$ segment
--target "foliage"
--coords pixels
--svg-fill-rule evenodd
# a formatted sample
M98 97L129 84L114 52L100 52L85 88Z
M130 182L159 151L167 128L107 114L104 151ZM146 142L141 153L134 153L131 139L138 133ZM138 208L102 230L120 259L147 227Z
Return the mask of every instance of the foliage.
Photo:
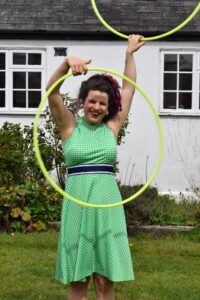
M0 184L3 184L14 181L16 178L19 182L23 180L22 175L25 167L23 158L25 145L23 136L21 128L19 124L13 124L5 122L0 131Z
M59 220L60 216L61 202L60 196L48 185L41 184L30 182L26 182L28 183L24 184L6 187L7 186L0 187L0 229L8 231L31 231L36 230L38 231L47 229L47 225L49 221L55 221Z
M21 184L29 180L35 179L40 181L44 181L44 178L37 164L32 143L32 127L28 126L23 127L19 124L16 124L5 122L0 129L0 184L3 185ZM53 148L49 140L47 140L43 129L40 129L38 138L39 144L41 151L41 155L45 163L48 172L54 168L52 157Z
M33 182L28 182L25 184L5 186L0 187L0 230L15 231L24 231L43 230L47 229L49 221L50 222L60 221L60 216L62 197L55 192L49 185L43 183ZM183 200L177 203L170 195L159 195L157 189L154 187L150 187L140 196L136 199L125 205L125 213L127 222L127 226L136 225L138 226L143 225L194 225L200 224L200 205L197 201L189 202ZM121 186L120 189L124 200L137 191L141 186Z
M33 181L45 182L46 179L44 177L39 167L35 157L35 152L33 146L33 125L29 126L25 126L23 129L24 136L25 142L25 147L24 158L26 170L25 180L23 182L27 182L27 179ZM47 171L52 171L54 168L54 146L52 143L51 139L48 138L45 128L41 127L40 127L38 131L39 132L38 137L38 142L42 159L43 159Z
M117 145L121 145L119 144L124 143L123 139L124 139L127 133L129 133L127 130L127 128L129 124L129 118L128 116L125 120L123 125L119 133L117 140Z
M197 206L197 208L195 214L195 218L199 226L200 224L200 201Z
M128 225L138 225L142 224L155 225L196 225L197 223L195 216L197 212L198 204L196 201L190 202L183 200L179 202L176 202L175 198L169 195L160 195L155 187L150 187L140 196L134 200L125 205L125 212ZM120 188L123 199L125 199L129 197L141 188L141 186L121 186Z

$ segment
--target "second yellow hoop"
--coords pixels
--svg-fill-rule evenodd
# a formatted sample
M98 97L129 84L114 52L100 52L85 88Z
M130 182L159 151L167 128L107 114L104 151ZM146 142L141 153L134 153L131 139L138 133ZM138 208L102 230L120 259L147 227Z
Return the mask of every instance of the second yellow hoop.
M200 10L200 1L199 3L194 10L187 19L178 26L171 30L167 32L160 35L155 36L151 37L145 37L140 40L145 41L152 41L160 39L168 36L173 34L181 29L189 23ZM123 38L128 39L128 36L116 30L112 27L104 20L100 14L96 5L95 0L91 0L91 3L94 11L97 17L102 24L110 31L118 36Z

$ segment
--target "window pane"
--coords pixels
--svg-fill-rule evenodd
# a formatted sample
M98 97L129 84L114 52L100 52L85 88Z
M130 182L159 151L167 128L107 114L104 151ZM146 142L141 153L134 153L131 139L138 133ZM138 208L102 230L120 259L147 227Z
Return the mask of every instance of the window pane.
M37 53L32 53L28 54L28 65L41 65L41 54Z
M193 55L191 54L181 54L180 57L180 71L192 71L193 67L192 69L193 65Z
M24 72L13 72L13 88L16 89L25 89L26 87L26 73Z
M0 107L5 107L5 91L0 91Z
M164 77L164 90L176 90L177 88L177 74L168 73L166 74L165 72Z
M177 55L175 54L165 54L164 59L164 71L177 71Z
M0 88L5 88L5 72L0 72Z
M13 53L13 64L18 65L25 65L26 63L26 53Z
M180 91L179 96L179 108L182 109L191 109L192 107L192 93L181 93Z
M25 108L26 106L26 91L13 91L13 107Z
M192 89L192 74L179 74L179 90L187 90L191 91Z
M163 104L164 109L176 109L176 100L177 94L175 93L166 93L165 91L164 96L164 106Z
M28 88L31 89L41 89L41 72L29 72L28 75Z
M0 53L0 70L5 70L5 53Z
M29 91L28 94L28 107L31 108L36 108L38 107L41 100L41 92L39 91Z

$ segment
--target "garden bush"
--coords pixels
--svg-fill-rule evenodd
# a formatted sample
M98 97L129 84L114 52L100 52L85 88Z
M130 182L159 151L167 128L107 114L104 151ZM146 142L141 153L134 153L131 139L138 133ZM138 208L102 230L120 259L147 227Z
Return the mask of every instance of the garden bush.
M197 225L197 219L198 209L199 205L197 201L188 202L187 200L183 200L178 203L175 198L170 195L160 195L156 187L149 187L144 193L134 200L125 205L125 216L126 214L127 225L178 225ZM143 186L121 186L120 188L123 199L126 199L139 190Z
M198 225L200 225L200 201L197 206L197 208L195 212L195 218Z
M55 222L60 221L60 217L62 198L53 188L47 184L35 182L28 182L25 184L15 185L7 187L5 186L0 187L0 230L29 232L35 230L39 231L48 229L49 222ZM127 226L154 225L194 225L198 224L200 217L200 204L197 202L188 202L183 200L177 203L174 198L169 195L160 195L155 187L150 187L139 197L124 206L127 223ZM119 186L124 199L130 196L138 190L142 186Z
M0 185L8 186L14 184L22 184L29 180L33 180L44 181L44 178L39 168L35 158L35 155L32 143L32 126L27 126L23 127L19 124L16 124L5 122L0 129ZM45 163L48 172L54 168L53 157L54 148L50 142L46 137L43 129L40 129L38 138L41 151L41 155Z
M30 182L25 183L27 184L15 185L7 187L6 186L0 187L0 230L4 231L18 231L29 232L35 230L39 231L42 230L46 230L48 227L48 222L52 222L60 220L61 202L61 196L52 188L48 185L41 184Z

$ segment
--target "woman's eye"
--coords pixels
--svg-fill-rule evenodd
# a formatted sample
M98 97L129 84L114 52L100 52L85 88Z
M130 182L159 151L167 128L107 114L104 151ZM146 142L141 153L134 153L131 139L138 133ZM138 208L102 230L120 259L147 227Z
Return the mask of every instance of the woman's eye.
M101 106L106 106L106 103L103 102L99 104L103 105Z

